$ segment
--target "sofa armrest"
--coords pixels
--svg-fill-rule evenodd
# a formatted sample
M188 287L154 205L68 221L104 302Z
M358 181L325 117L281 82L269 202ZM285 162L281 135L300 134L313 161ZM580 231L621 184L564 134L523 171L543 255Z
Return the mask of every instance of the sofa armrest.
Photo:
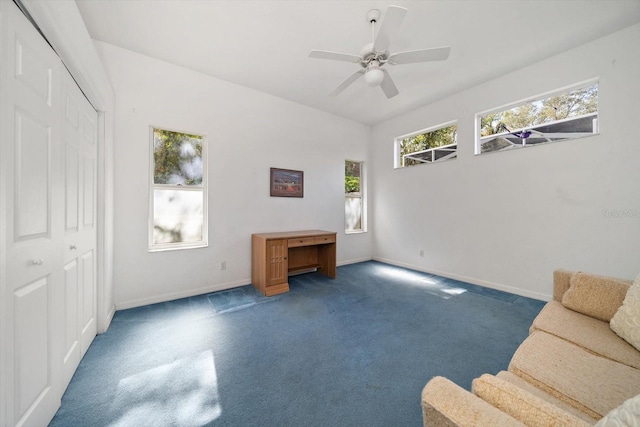
M422 393L422 401L423 421L425 427L440 426L523 426L523 424L464 389L444 377L434 377L426 385Z
M569 270L558 269L553 272L553 299L556 301L561 302L564 294L570 287L570 281L571 277L574 272Z

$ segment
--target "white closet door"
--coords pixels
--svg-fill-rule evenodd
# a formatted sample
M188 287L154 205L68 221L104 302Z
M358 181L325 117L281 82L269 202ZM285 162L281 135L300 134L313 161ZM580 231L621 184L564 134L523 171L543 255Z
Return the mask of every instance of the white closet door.
M58 297L62 282L61 255L59 248L63 233L61 209L57 206L62 195L60 183L60 137L58 124L60 120L60 60L32 26L11 2L2 2L3 59L3 93L1 102L2 142L2 159L6 184L5 202L6 218L6 285L2 291L6 312L5 343L9 343L6 355L7 419L9 424L46 425L58 408L60 399L60 373L56 343L56 333L62 311Z
M60 399L80 361L96 334L96 193L97 115L51 48L13 3L0 0L0 86L2 93L0 100L0 229L0 264L4 268L0 290L1 371L0 384L1 389L0 425L47 425L60 405Z
M63 109L62 134L64 181L64 242L63 246L64 266L64 332L63 387L68 384L81 358L85 353L97 332L96 309L96 227L95 229L97 115L67 71L62 70L62 105Z

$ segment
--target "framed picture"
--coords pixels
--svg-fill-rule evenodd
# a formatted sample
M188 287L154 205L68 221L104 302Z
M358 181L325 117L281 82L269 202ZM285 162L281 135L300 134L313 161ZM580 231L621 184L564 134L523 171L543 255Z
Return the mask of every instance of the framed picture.
M302 198L304 190L304 175L303 171L274 168L270 168L270 196L275 197L295 197Z

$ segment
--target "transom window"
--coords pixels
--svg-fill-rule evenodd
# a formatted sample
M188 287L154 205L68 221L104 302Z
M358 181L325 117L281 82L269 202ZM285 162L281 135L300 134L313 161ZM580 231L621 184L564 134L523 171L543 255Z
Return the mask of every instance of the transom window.
M179 132L156 128L151 128L152 159L150 209L149 249L154 250L177 249L207 246L208 239L207 233L206 158L205 136L195 134Z
M476 115L477 134L475 154L482 154L490 152L505 151L565 140L591 136L598 133L598 83L594 81L536 97L532 99Z
M454 159L457 157L457 124L454 122L449 122L420 132L399 137L395 141L395 167L397 168Z

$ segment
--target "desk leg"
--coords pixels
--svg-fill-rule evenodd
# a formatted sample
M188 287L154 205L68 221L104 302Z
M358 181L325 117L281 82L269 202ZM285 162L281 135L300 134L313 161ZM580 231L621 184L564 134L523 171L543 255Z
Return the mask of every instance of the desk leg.
M318 271L323 274L331 278L336 278L336 243L331 243L329 244L323 244L318 246L318 263L322 266Z

